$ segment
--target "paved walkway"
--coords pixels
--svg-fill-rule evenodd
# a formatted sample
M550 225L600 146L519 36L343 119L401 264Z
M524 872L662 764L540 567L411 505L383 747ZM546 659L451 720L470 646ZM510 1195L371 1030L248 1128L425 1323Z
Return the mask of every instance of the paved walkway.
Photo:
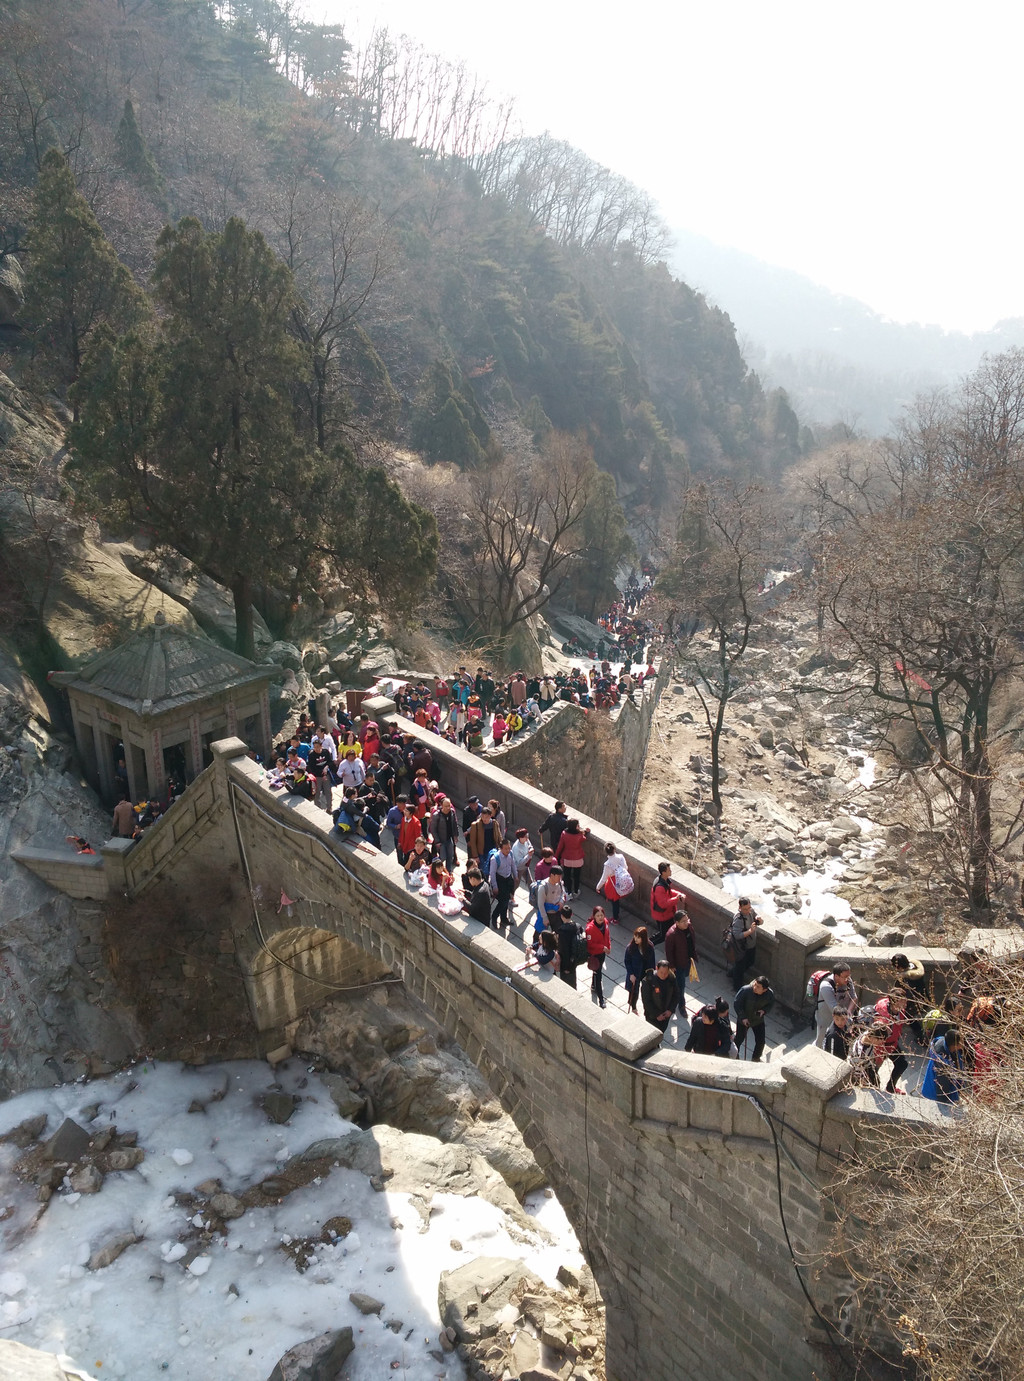
M732 1010L733 991L726 969L719 956L698 955L699 982L687 982L685 995L688 1020L677 1013L670 1022L663 1041L665 1047L682 1049L689 1035L691 1017L706 1003L721 995L730 1002L730 1019L735 1027L735 1015ZM768 1016L765 1059L777 1063L788 1052L801 1049L813 1043L814 1034L805 1017L795 1017L788 1011L777 1006ZM638 920L625 915L619 925L611 925L612 949L604 967L603 986L608 1007L628 1014L623 956ZM515 895L514 923L508 936L525 946L534 934L533 916L525 886L520 886ZM902 1042L909 1059L909 1067L902 1081L908 1091L917 1091L924 1072L926 1050L917 1046L907 1028ZM572 905L576 920L583 925L600 899L607 912L611 909L592 888L584 886L580 896ZM396 874L400 873L390 833L385 829L382 839L382 852L391 859ZM582 996L589 993L591 974L582 964L577 971L577 987ZM539 982L562 982L560 978L548 971L536 970ZM456 869L456 885L467 863L460 851ZM643 1021L642 1004L637 1003L640 1010L631 1020ZM886 1064L882 1069L882 1084L889 1074ZM757 973L756 964L750 971L751 978Z

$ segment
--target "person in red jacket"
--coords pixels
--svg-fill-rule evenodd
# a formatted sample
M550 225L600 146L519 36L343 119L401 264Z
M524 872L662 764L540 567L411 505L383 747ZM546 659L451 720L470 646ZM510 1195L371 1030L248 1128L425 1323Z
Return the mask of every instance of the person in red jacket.
M397 843L398 851L403 867L414 848L415 842L422 834L422 822L417 816L415 807L412 802L406 801L403 807L404 815L399 827Z
M874 1005L877 1019L888 1027L888 1034L884 1042L885 1056L891 1060L891 1070L885 1092L901 1094L906 1092L897 1086L897 1081L906 1071L909 1062L901 1049L901 1037L906 1018L906 993L896 988L888 996L881 999Z
M573 818L568 821L559 839L555 854L556 860L562 867L567 894L570 901L576 899L579 895L581 883L581 874L585 859L585 844L590 832L589 828L581 829L578 819Z
M671 879L671 865L665 861L658 863L658 878L652 886L650 904L652 923L652 943L659 943L663 941L669 929L675 921L677 912L685 906L685 894L674 889Z
M606 1006L602 983L602 974L605 957L611 950L610 927L603 908L596 905L585 927L588 956L588 966L592 974L591 991L602 1009Z

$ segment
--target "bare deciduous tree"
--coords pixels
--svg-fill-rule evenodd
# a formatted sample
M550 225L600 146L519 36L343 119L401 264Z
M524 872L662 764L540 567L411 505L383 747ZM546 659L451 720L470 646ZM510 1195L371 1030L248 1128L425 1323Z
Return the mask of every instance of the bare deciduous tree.
M885 711L885 731L900 760L931 783L927 801L938 827L958 841L965 865L962 881L975 910L987 910L998 856L993 831L993 710L995 693L1024 669L1019 633L1024 587L1024 351L1014 350L986 362L954 395L940 394L922 400L883 452L880 463L856 475L848 468L820 487L829 504L828 528L820 544L819 569L828 616L866 671L864 685Z
M982 961L964 975L969 992L949 1026L962 1038L962 1053L945 1069L956 1102L949 1104L866 1092L881 1115L859 1124L857 1147L838 1167L831 1193L836 1216L829 1268L851 1280L848 1316L852 1340L860 1349L876 1347L888 1358L901 1351L921 1381L1019 1381L1024 1374L1024 1313L1020 1308L1024 1263L1021 1229L1024 1201L1024 976L1020 963L998 966ZM894 1100L903 1105L895 1117Z
M756 483L738 487L729 481L696 484L685 496L675 553L659 580L659 594L676 602L691 615L697 628L682 650L681 664L701 703L711 737L711 790L715 814L720 820L722 812L720 744L728 703L737 688L737 668L749 646L752 631L761 614L758 593L775 540L776 517L773 496ZM705 625L711 638L703 644L696 638Z
M550 433L539 456L523 452L479 473L470 480L470 516L480 563L468 594L475 612L477 629L502 643L517 625L540 611L563 587L585 539L582 520L595 467L590 449L582 438L555 431Z

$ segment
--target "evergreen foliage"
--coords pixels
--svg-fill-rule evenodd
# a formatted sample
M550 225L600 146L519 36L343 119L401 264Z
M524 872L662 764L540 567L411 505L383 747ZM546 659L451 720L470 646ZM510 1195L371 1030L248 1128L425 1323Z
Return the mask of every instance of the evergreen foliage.
M115 150L118 161L123 169L139 183L160 206L165 204L166 184L140 131L131 100L126 99L115 139Z
M144 298L104 234L96 218L76 186L74 176L65 156L55 148L46 152L32 203L32 217L27 244L29 255L25 310L26 321L46 362L61 383L70 384L79 376L84 353L94 332L103 322L121 330L137 321L145 312Z
M290 331L296 300L292 275L259 234L234 217L220 234L208 234L193 217L163 231L152 282L161 313L159 327L118 340L107 331L98 340L76 393L82 416L73 433L75 475L96 503L127 521L145 521L159 540L175 548L233 591L236 616L236 651L253 657L253 591L256 584L275 584L296 596L316 589L326 568L353 576L396 608L431 580L436 559L436 536L431 519L406 501L383 472L359 468L348 454L323 455L300 430L290 398L309 375L309 356ZM416 589L387 580L386 560L417 563ZM373 519L361 535L338 526L355 511Z

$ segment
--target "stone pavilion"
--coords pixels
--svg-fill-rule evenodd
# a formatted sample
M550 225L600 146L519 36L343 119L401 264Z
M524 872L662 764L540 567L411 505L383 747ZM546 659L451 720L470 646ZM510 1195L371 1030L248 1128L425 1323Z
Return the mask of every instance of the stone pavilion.
M117 646L102 652L74 671L52 672L48 680L67 691L77 745L86 773L103 798L111 802L126 790L134 801L165 798L171 779L183 785L195 778L211 760L209 745L220 738L238 736L266 758L272 746L269 700L269 680L280 672L273 666L259 666L219 646L210 639L168 623L161 609L152 623Z

